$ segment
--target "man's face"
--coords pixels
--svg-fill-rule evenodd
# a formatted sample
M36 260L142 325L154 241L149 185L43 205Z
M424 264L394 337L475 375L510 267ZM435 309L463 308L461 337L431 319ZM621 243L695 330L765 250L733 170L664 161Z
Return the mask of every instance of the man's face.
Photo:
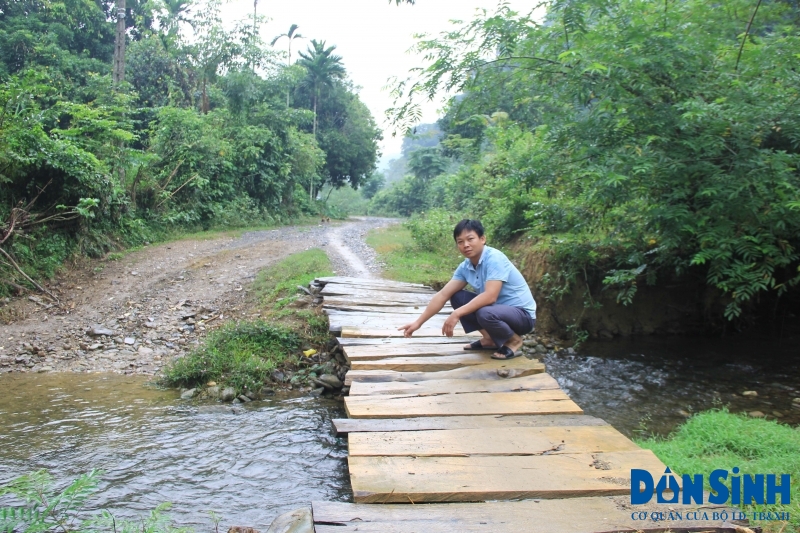
M456 240L457 245L460 252L465 257L471 260L476 260L480 258L484 248L486 240L485 235L479 237L474 230L466 230L459 235Z

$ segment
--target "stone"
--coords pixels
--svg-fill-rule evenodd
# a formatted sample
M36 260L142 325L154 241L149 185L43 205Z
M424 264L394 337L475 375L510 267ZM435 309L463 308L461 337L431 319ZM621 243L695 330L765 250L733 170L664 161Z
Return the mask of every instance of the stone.
M757 411L752 411L747 414L750 416L756 418L764 418L765 416L766 415L762 412L760 411L755 410Z
M90 336L96 337L101 336L112 336L115 334L112 330L98 326L96 326L87 330L86 333Z
M784 416L784 415L782 412L775 410L773 412L772 410L772 415L778 418L780 418Z
M258 399L258 395L256 392L252 391L249 391L244 394L249 400L253 400L253 401Z
M757 391L744 391L742 394L742 396L749 397L757 397L758 395Z
M243 403L247 403L252 401L251 399L244 394L242 394L238 396L237 399Z
M150 355L154 353L154 349L148 348L144 346L140 346L137 351L140 355Z
M208 387L214 387L218 384L214 381L210 381L206 384L207 386Z
M206 391L207 395L212 398L216 398L220 395L220 391L219 387L215 386L210 386Z
M94 351L102 348L104 346L101 344L98 343L90 345L86 348L90 351Z
M239 404L243 403L237 398L239 397L235 398L234 398L232 402L234 404Z
M43 366L36 370L40 373L50 372L53 371L53 367L51 366Z
M310 391L310 395L316 397L318 397L322 395L326 389L324 388L326 387L320 387Z
M135 338L130 337L126 337L125 339L124 337L124 344L130 345L134 345L136 341Z
M575 355L576 353L575 349L571 347L567 348L567 354L570 355Z
M538 344L535 349L536 353L540 354L544 354L548 351L547 350L544 345Z
M523 345L526 347L534 347L537 345L537 341L534 339L527 339L523 341Z
M227 402L234 400L236 396L235 392L236 392L234 388L230 387L227 387L222 390L220 397L221 400Z
M185 400L192 399L197 391L195 390L197 389L193 388L186 391L181 394L181 399Z
M263 398L265 396L272 395L275 393L274 389L268 387L264 387L260 390L260 394Z
M285 374L283 372L276 370L271 373L271 377L273 381L280 383L281 383L285 382L286 378Z
M310 508L302 508L279 516L272 522L266 533L315 533L312 515Z
M326 388L329 387L333 389L338 389L342 387L342 381L336 376L332 374L324 374L319 377L317 381L322 382Z

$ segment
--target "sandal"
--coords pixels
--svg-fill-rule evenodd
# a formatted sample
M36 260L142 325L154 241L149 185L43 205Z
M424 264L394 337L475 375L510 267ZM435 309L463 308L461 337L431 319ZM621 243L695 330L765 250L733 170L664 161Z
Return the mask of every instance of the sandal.
M498 349L496 353L491 356L492 359L499 360L506 360L514 358L521 355L521 350L517 352L514 351L505 345ZM500 354L504 357L496 357L497 354Z
M480 339L474 341L470 343L468 347L464 347L464 350L496 350L497 347L495 345L489 346L484 346Z

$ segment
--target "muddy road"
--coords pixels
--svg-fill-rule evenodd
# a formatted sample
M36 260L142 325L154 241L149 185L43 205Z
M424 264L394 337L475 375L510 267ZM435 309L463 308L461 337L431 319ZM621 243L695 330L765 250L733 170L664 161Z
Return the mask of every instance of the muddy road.
M247 232L236 238L226 236L204 239L187 239L145 247L116 261L94 261L84 268L64 272L48 286L61 299L62 307L50 305L45 297L23 298L5 305L5 316L17 317L11 324L0 325L0 372L112 372L124 374L155 374L168 359L185 353L200 342L206 330L228 320L258 317L257 310L245 304L250 286L261 269L291 254L316 247L326 250L338 275L367 277L380 275L380 266L373 250L365 244L364 237L370 229L396 223L393 219L359 218L340 223L287 227L271 230Z

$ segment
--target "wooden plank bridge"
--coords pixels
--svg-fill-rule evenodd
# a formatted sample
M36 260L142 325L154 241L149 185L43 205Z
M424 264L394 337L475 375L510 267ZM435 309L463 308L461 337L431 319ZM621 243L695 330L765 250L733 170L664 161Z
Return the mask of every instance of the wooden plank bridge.
M490 351L465 351L462 345L476 338L458 327L453 338L442 337L440 328L450 309L446 308L410 338L403 338L396 328L415 319L434 293L422 285L383 280L335 277L318 279L330 323L351 366L345 384L351 388L344 404L349 418L334 420L336 433L348 437L348 464L355 503L312 502L314 528L317 533L376 532L545 532L576 533L630 531L734 531L736 526L718 521L672 521L668 523L632 520L631 511L665 511L665 506L630 506L630 469L646 469L658 480L666 467L651 451L642 449L604 421L588 415L564 393L540 361L519 357L508 361L492 360ZM681 505L670 505L669 510L684 509Z

